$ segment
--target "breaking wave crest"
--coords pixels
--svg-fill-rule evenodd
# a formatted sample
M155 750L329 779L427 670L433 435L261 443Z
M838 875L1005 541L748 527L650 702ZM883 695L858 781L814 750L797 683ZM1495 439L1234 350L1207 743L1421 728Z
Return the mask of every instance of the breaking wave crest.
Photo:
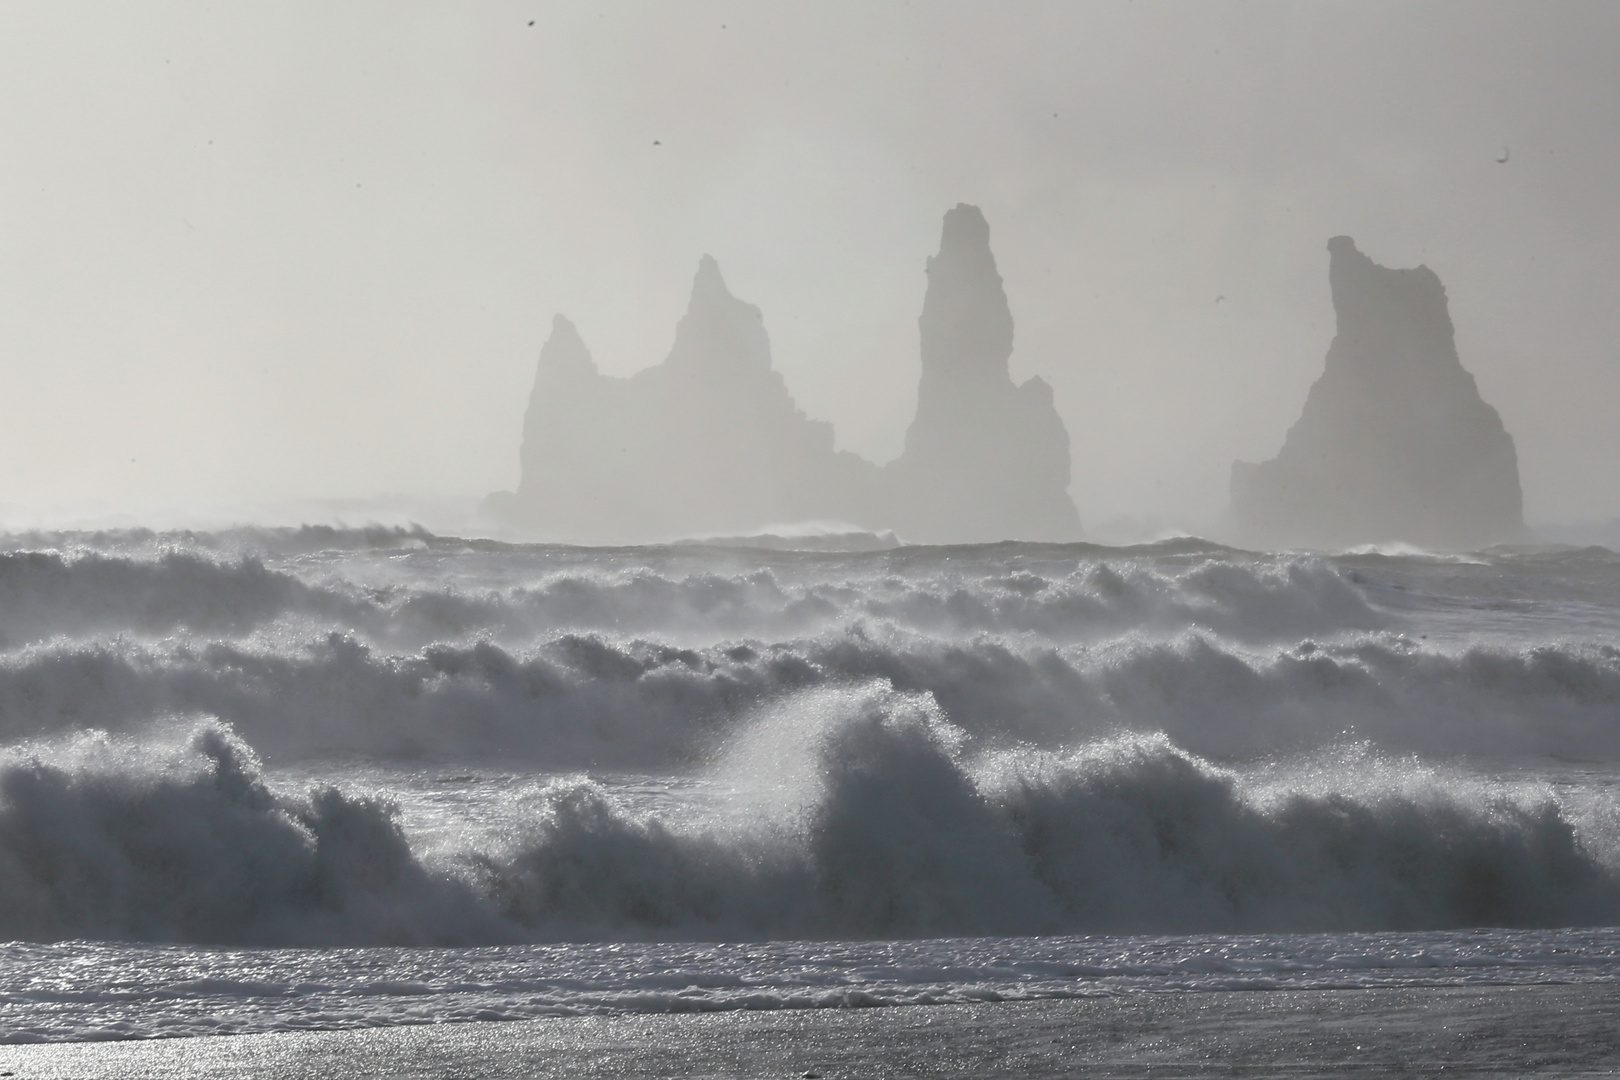
M55 552L16 551L0 553L0 648L10 648L58 636L93 636L103 633L161 636L177 631L238 637L294 609L337 620L352 619L355 606L250 559L228 564L190 554L168 553L149 561L90 553L69 558Z
M1055 749L1122 731L1164 732L1189 750L1223 759L1320 746L1350 738L1371 739L1386 747L1442 755L1550 754L1577 757L1620 753L1620 649L1607 644L1482 645L1446 650L1387 633L1250 650L1198 634L1063 648L986 636L962 641L857 627L800 641L725 643L698 648L591 634L563 634L523 650L490 643L439 644L406 654L378 650L351 636L331 634L307 643L105 644L41 646L0 659L0 739L21 739L88 728L135 732L164 717L203 715L227 721L273 761L312 760L331 753L446 760L516 759L554 769L680 765L709 752L755 709L786 694L868 680L933 696L963 730L987 744L1024 743Z
M298 800L278 797L267 788L251 749L222 728L204 725L187 744L152 748L89 735L51 751L13 752L0 768L0 936L12 939L102 938L220 943L414 943L487 937L500 930L464 885L425 871L409 848L389 805L324 788Z
M0 765L0 937L43 940L77 937L263 944L471 943L520 940L845 938L1069 932L1396 929L1613 923L1620 915L1615 839L1549 791L1474 781L1353 749L1247 773L1218 767L1158 735L1113 737L1053 752L1022 747L982 750L927 696L872 685L804 691L764 708L704 773L708 797L679 812L636 813L591 779L558 779L495 842L416 850L389 803L323 787L302 795L280 792L266 781L250 748L219 725L202 725L183 741L152 744L94 735L12 749Z
M1062 560L1055 566L966 560L960 570L939 552L822 556L803 553L765 553L765 565L733 565L754 558L748 553L666 548L658 568L630 558L618 566L563 551L536 554L526 580L469 587L427 583L390 565L399 550L439 558L418 535L386 533L377 540L378 564L334 569L318 558L261 555L212 546L131 554L72 547L61 550L0 550L0 650L58 637L189 635L231 640L288 625L354 633L375 644L402 647L485 637L515 646L564 631L652 635L685 644L740 637L797 638L864 622L953 637L987 633L1034 636L1057 643L1091 641L1125 632L1172 633L1192 625L1241 641L1262 641L1387 624L1348 573L1312 557L1174 562Z

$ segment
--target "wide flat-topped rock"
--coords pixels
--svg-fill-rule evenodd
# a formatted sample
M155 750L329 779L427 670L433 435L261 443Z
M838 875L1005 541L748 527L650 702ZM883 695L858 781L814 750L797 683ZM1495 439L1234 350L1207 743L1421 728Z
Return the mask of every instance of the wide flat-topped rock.
M1231 483L1232 509L1241 541L1254 545L1344 547L1367 543L1402 542L1443 549L1471 549L1510 539L1524 528L1515 445L1496 410L1481 398L1474 378L1459 362L1444 286L1430 268L1394 269L1378 266L1345 235L1329 240L1329 278L1338 325L1322 375L1310 389L1301 415L1276 458L1258 464L1234 463Z

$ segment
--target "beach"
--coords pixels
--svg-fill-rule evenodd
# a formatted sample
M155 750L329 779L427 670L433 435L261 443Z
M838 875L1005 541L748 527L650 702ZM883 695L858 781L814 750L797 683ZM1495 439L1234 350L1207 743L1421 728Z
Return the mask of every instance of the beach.
M1581 1077L1620 1074L1620 985L1526 986L1139 994L1019 1003L566 1018L508 1023L476 1023L0 1048L0 1071L21 1078L363 1078L600 1078L674 1076L741 1078L972 1077L1151 1077L1532 1076Z

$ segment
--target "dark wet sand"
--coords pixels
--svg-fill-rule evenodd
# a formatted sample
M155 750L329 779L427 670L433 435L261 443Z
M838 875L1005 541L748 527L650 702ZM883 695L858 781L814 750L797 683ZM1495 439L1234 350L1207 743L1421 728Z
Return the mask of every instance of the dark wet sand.
M1620 1076L1620 985L1171 993L1045 1002L897 1008L603 1017L89 1044L0 1047L0 1070L19 1077L275 1077L279 1078L448 1077L747 1077L1067 1077Z

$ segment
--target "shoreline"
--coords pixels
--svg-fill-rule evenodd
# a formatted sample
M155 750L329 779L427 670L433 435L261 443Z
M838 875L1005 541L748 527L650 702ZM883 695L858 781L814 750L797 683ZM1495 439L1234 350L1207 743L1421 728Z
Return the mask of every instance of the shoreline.
M278 1078L282 1080L377 1077L606 1078L680 1075L730 1078L979 1077L1341 1077L1350 1075L1579 1077L1620 1075L1620 984L1173 992L969 1005L917 1005L868 1009L627 1015L111 1042L0 1046L0 1072L22 1078Z

